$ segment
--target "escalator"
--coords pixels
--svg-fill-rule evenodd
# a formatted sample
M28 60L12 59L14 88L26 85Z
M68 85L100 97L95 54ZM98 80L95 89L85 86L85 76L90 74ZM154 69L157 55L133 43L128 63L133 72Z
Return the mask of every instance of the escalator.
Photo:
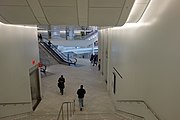
M39 41L39 45L43 47L59 64L72 65L72 64L75 65L77 61L77 59L76 58L72 58L67 56L64 54L58 49L57 48L56 46L49 42L49 40L45 39Z

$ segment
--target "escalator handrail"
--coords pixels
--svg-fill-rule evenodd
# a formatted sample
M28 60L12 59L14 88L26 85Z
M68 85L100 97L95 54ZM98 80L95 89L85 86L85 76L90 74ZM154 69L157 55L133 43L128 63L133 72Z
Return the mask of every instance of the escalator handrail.
M51 47L49 44L48 46L48 41L50 41L46 38L45 38L41 41L39 42L43 44L47 47L47 48L52 50L62 59L66 62L70 64L76 64L77 60L76 58L69 58L58 49L57 50L56 46L51 43Z
M57 51L55 51L51 48L44 42L40 42L44 45L43 46L47 47L45 48L48 49L50 52L52 54L58 58L58 59L62 59L63 61L67 62L69 61L65 61L67 60L60 55L62 54L58 54Z

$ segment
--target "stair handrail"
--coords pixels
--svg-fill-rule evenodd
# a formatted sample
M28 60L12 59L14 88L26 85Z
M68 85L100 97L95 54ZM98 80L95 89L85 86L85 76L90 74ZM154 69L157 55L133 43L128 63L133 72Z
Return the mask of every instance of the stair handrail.
M65 120L64 119L64 106L66 103L67 107L67 115L66 113L67 117L67 120L69 120L70 116L71 118L73 114L74 116L75 108L75 100L72 101L74 102L63 102L60 108L58 115L57 120L60 120L60 118L61 117L63 118L61 120ZM62 112L62 116L59 115L61 115ZM70 105L70 106L69 107L69 105Z
M138 115L134 113L128 112L129 111L120 110L116 109L116 106L115 108L117 112L118 111L134 116L135 117L137 117L145 120L145 117L140 115ZM141 100L116 100L116 102L135 102L139 103L140 102L144 102Z
M161 120L160 118L152 109L145 101L141 100L117 100L117 102L135 102L140 103L140 102L144 103L144 104L149 110L156 118L156 119ZM122 111L125 112L126 112L126 111ZM128 113L129 112L127 112L127 113Z

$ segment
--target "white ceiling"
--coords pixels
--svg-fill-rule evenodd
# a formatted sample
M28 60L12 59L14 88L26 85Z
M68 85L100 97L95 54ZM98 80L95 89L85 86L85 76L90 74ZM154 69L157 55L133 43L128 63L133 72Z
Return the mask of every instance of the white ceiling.
M129 23L133 23L138 22L144 13L146 9L151 1L152 0L136 0L134 3L133 7L130 13L130 15L127 20L126 22Z
M5 23L16 24L27 24L48 25L68 25L89 26L122 26L126 21L128 17L135 0L0 0L0 21ZM145 1L147 0L142 0Z

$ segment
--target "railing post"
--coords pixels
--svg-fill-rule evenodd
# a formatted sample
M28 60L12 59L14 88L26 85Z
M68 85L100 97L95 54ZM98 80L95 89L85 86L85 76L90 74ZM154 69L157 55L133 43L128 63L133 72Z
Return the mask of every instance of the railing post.
M72 114L71 103L70 104L70 116L72 116Z
M74 104L73 113L74 115L75 109L75 101L74 99Z
M68 120L70 119L70 116L71 118L74 113L75 109L75 100L72 101L74 102L63 102L60 109L57 119L58 120L60 120L60 119L62 114L62 119L61 120ZM64 110L64 105L67 104L67 115L64 115L65 111ZM70 105L69 106L69 104L70 104ZM72 107L73 107L73 108L72 109ZM67 117L67 118L66 119L66 117Z
M69 120L69 116L68 111L69 111L68 106L68 102L67 104L67 120Z
M64 120L64 116L63 109L63 104L62 106L62 120Z

